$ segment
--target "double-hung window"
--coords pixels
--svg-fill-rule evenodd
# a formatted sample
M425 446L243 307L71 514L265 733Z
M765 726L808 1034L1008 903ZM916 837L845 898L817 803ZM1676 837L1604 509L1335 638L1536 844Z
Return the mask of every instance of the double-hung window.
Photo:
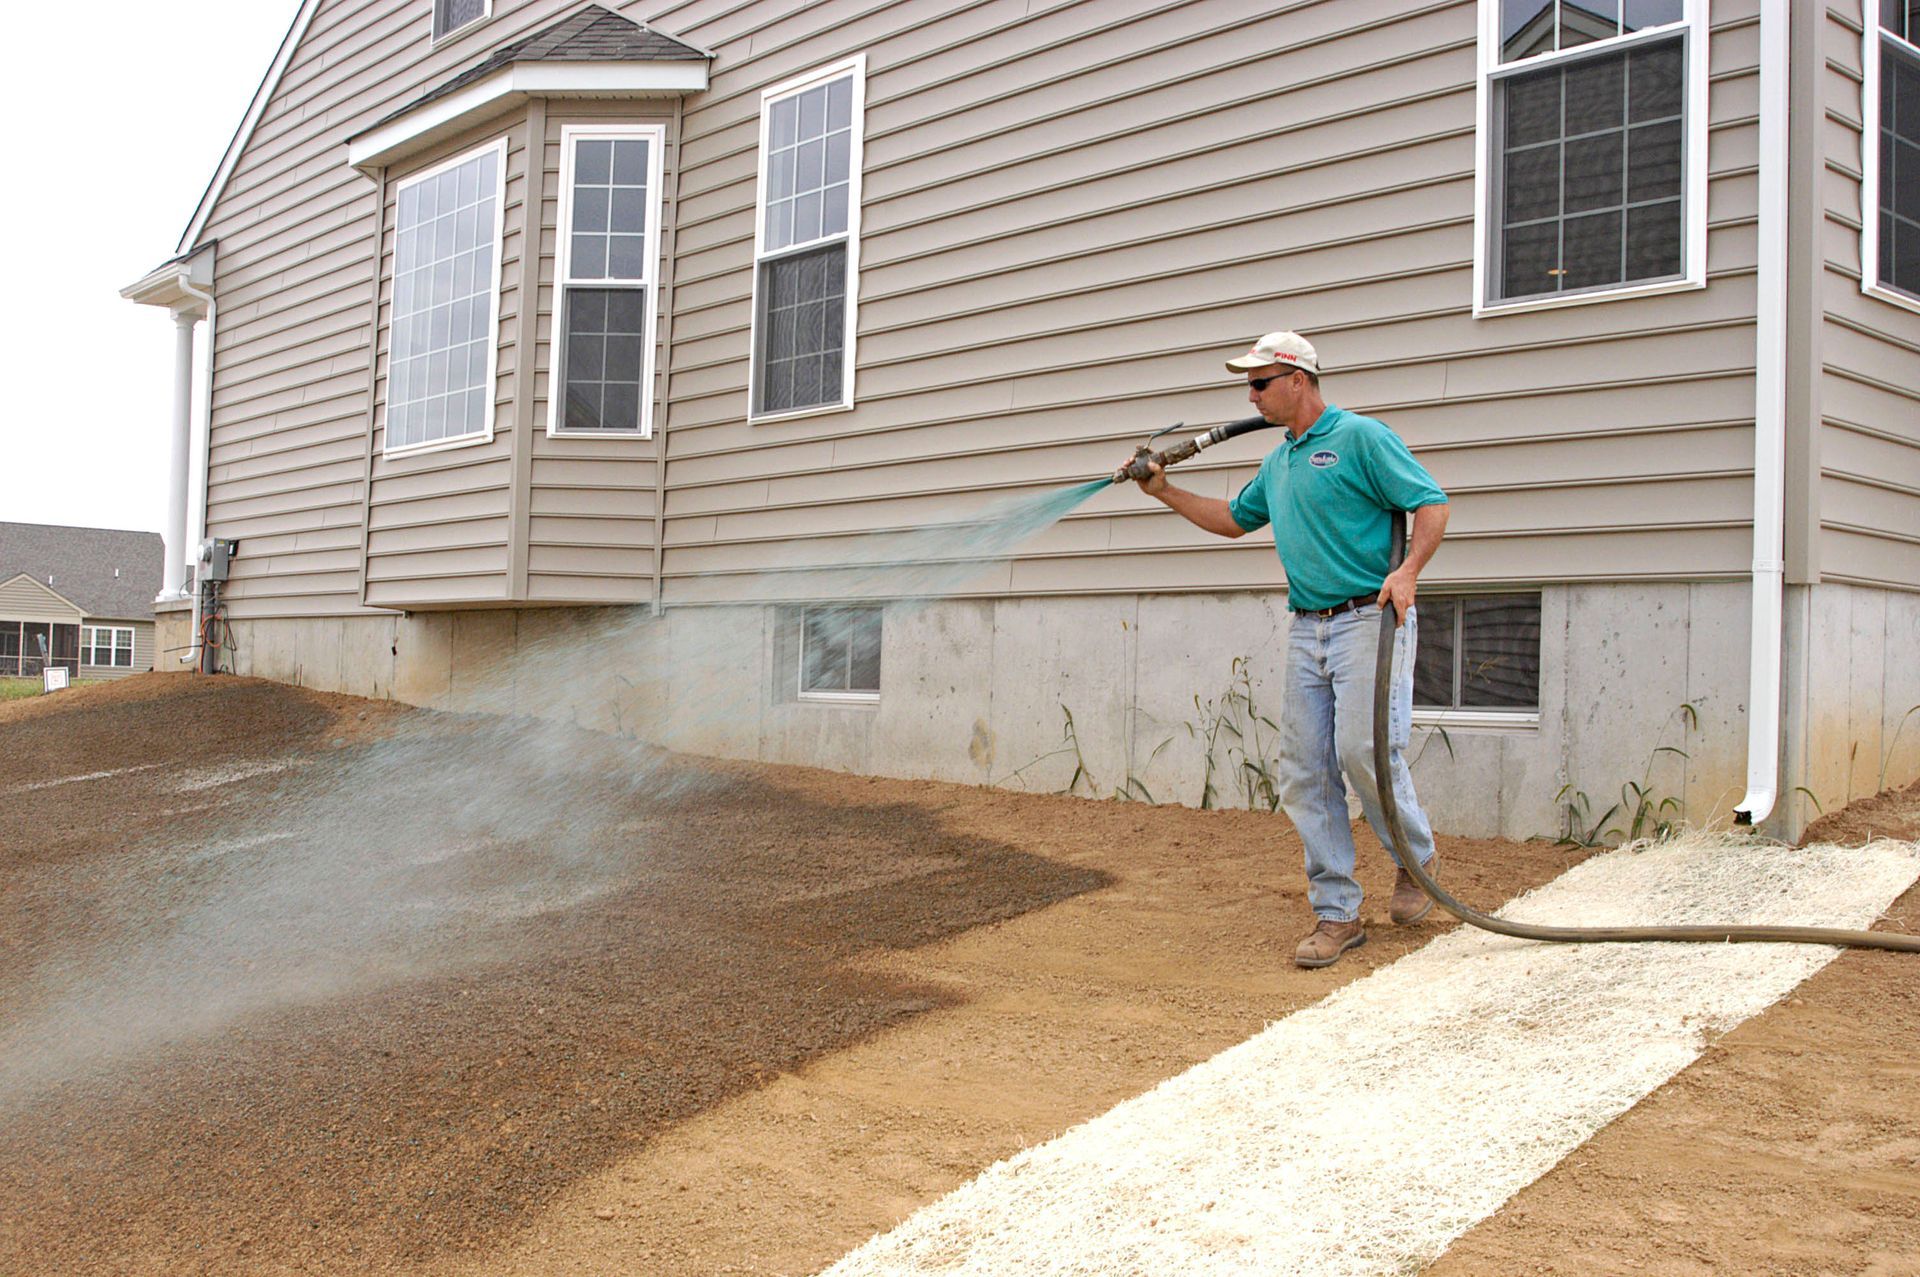
M505 153L502 141L458 157L398 183L384 451L391 454L490 440L493 423L497 309Z
M1862 285L1866 292L1904 306L1920 309L1920 0L1869 0L1869 12L1877 8L1877 20L1870 19L1866 35L1864 91Z
M655 302L664 132L659 126L567 127L563 129L561 236L559 260L555 393L549 397L549 434L651 436Z
M750 415L761 417L852 406L865 59L856 58L765 91L762 97L759 194L757 210Z
M83 627L80 660L81 665L100 667L131 667L133 661L134 633L130 627Z
M1701 286L1705 280L1706 208L1706 0L1481 0L1481 62L1475 312L1486 313Z

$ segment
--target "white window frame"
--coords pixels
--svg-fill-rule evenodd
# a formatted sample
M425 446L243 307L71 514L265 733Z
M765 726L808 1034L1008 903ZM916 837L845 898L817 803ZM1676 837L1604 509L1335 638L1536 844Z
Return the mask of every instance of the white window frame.
M808 614L814 611L847 611L865 609L874 611L881 630L882 646L884 650L885 610L881 604L843 603L801 607L798 617L795 676L796 696L799 701L848 704L877 704L880 698L880 690L828 690L808 689L805 684L807 657L806 643ZM880 674L884 678L884 654Z
M88 668L131 668L135 649L135 635L132 627L99 626L83 626L80 648L82 654L81 665ZM120 636L126 636L127 662L123 666L111 659L105 662L86 659L98 653L97 636L104 633L109 636L107 651L110 658L120 650Z
M1473 313L1476 319L1702 289L1706 284L1709 83L1709 0L1683 0L1683 16L1679 22L1505 63L1500 61L1500 0L1479 0L1479 35L1477 60L1474 204ZM1685 32L1685 124L1683 130L1683 277L1654 283L1631 284L1557 296L1498 301L1488 297L1496 220L1489 205L1495 188L1492 175L1494 82L1517 71L1534 70L1589 57L1603 50L1618 50L1671 38L1677 32Z
M396 296L389 299L387 315L388 346L385 393L381 404L382 458L401 458L487 444L494 439L498 374L501 282L507 152L507 140L502 137L410 174L394 183L395 268L390 273ZM387 418L390 407L394 354L400 195L405 189L436 177L441 173L477 159L490 150L497 154L491 283L489 294L490 318L483 425L481 431L394 448L391 444L391 433Z
M1536 729L1540 723L1542 706L1504 708L1420 705L1416 702L1412 708L1412 723L1418 726L1456 728L1510 729ZM1461 628L1464 618L1464 602L1471 598L1487 598L1499 594L1517 593L1537 597L1544 615L1545 591L1519 590L1446 593L1433 593L1430 601L1455 603L1454 622L1453 664L1456 680L1461 676ZM1543 638L1539 654L1540 663L1544 667L1545 647ZM1419 609L1416 605L1416 622L1419 623Z
M561 132L561 164L552 331L549 358L547 434L553 438L624 439L651 439L653 431L653 408L657 393L655 359L660 302L662 191L666 129L661 125L582 125L563 125ZM577 140L649 138L649 198L645 258L648 275L640 284L648 299L641 379L640 424L637 430L565 430L560 408L565 392L566 295L569 288L633 288L629 281L571 279L575 144Z
M484 0L482 11L479 15L459 25L442 30L440 26L441 0L434 0L430 20L431 44L436 45L483 25L493 17L494 0Z
M780 421L852 410L855 404L855 357L863 167L866 55L861 53L772 86L762 91L760 108L749 353L748 420L752 423ZM852 79L849 161L848 226L845 235L847 270L844 297L842 388L839 402L765 413L758 409L762 360L760 290L764 262L828 246L839 236L824 236L768 254L765 248L766 210L771 109L775 101L850 75Z
M1920 47L1881 26L1878 0L1866 0L1863 11L1866 17L1862 54L1863 78L1861 171L1862 175L1861 288L1865 294L1910 311L1920 313L1920 299L1883 284L1878 277L1878 207L1882 178L1879 159L1880 105L1883 71L1883 41L1892 39L1920 58Z

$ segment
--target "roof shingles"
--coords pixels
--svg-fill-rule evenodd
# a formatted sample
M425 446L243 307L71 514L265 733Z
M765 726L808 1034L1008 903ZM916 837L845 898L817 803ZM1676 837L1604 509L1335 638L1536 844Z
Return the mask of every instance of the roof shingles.
M0 522L0 582L25 573L49 587L78 606L90 618L125 620L151 619L155 597L162 584L163 539L155 533L79 527Z
M531 61L611 61L618 62L707 60L710 54L637 23L599 5L590 4L552 25L495 51L488 57L379 121L382 125L483 79L512 64Z

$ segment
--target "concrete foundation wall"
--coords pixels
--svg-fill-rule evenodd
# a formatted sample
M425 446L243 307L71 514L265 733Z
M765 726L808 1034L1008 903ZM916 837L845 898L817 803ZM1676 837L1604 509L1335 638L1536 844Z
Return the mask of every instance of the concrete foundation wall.
M452 711L538 715L640 737L680 751L897 776L1202 805L1261 806L1277 750L1281 666L1290 619L1283 592L951 601L889 605L884 617L882 695L876 703L817 703L796 697L790 610L772 606L683 607L656 618L636 609L551 609L237 623L239 672ZM1724 825L1744 792L1749 602L1744 582L1549 587L1543 593L1541 707L1537 722L1495 727L1430 720L1416 727L1411 755L1419 793L1438 829L1462 835L1519 838L1628 829L1636 812ZM1920 703L1920 675L1906 656L1920 627L1920 597L1849 586L1796 591L1788 613L1808 661L1789 661L1783 794L1804 786L1826 808L1920 774L1920 712L1900 726L1905 708ZM1792 837L1817 811L1803 793L1782 801L1768 831Z
M1920 594L1852 585L1825 584L1788 588L1785 603L1788 651L1804 657L1786 664L1783 715L1784 742L1780 804L1795 828L1858 797L1920 778L1920 638Z
M173 604L155 607L152 668L156 673L191 673L196 668L193 663L179 660L194 641L193 626L193 610L190 603L184 606Z

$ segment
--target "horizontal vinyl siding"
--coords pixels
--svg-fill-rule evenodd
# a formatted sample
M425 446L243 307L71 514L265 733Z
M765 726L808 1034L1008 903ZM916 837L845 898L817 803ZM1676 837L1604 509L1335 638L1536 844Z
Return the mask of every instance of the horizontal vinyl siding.
M523 255L528 249L529 157L525 111L523 107L449 141L407 166L389 172L382 235L381 294L371 476L365 556L367 603L404 609L426 603L507 601L513 597L510 556L513 456L516 443L515 360L526 318L520 281ZM409 175L502 138L506 139L497 315L492 439L448 446L445 450L393 457L384 456L398 190ZM448 594L454 580L471 593Z
M0 620L12 622L24 621L69 624L78 623L82 618L81 613L29 578L23 578L16 574L9 579L0 582Z
M134 642L131 666L99 666L83 664L79 667L78 677L91 680L114 680L153 670L159 662L157 658L166 654L155 653L155 627L152 621L129 621L97 620L90 618L86 624L115 628L132 628Z
M1750 567L1757 26L1752 3L1716 3L1711 49L1707 289L1480 321L1472 317L1475 5L1309 0L1250 11L1240 3L964 5L846 0L790 13L771 3L628 6L628 12L719 52L712 91L691 103L685 121L670 388L664 562L666 602L824 592L817 576L783 584L766 564L828 564L862 552L853 539L962 517L996 496L1034 494L1109 471L1148 431L1181 419L1196 430L1249 411L1218 362L1266 329L1297 326L1320 346L1329 401L1385 417L1458 498L1447 545L1429 575L1450 582L1737 577ZM759 92L769 84L857 51L869 59L855 410L781 422L746 424ZM1206 536L1128 490L1105 493L958 592L1084 592L1272 586L1280 574L1265 536L1229 544ZM1224 496L1249 476L1272 435L1226 445L1181 470L1183 487Z
M555 376L553 330L556 302L563 129L569 125L631 124L664 126L666 133L662 170L660 262L654 264L653 302L660 309L672 288L671 249L678 211L673 200L675 145L672 111L665 103L554 101L548 105L542 186L539 330L535 354L534 406L528 511L527 598L543 602L640 603L652 601L660 430L665 417L665 339L671 323L663 311L657 317L652 418L656 436L649 439L550 437L547 432Z
M1861 292L1862 164L1870 162L1876 142L1862 138L1863 10L1860 2L1827 4L1822 34L1824 115L1821 134L1825 165L1819 175L1824 221L1817 247L1822 255L1823 314L1818 483L1819 539L1815 558L1821 579L1920 591L1920 315Z
M306 31L210 214L202 239L219 239L215 292L218 299L208 477L208 533L243 541L227 594L234 619L361 612L362 569L358 562L341 567L335 553L366 534L370 367L375 345L371 308L383 267L375 261L376 186L346 165L345 140L467 67L577 7L565 0L493 0L494 17L471 36L430 43L430 6L422 0L324 0ZM499 572L490 569L466 581L479 597L500 595ZM516 331L510 317L502 327L502 395L510 393L508 352ZM400 557L381 570L390 602L404 590ZM446 598L451 578L430 575L422 593Z

